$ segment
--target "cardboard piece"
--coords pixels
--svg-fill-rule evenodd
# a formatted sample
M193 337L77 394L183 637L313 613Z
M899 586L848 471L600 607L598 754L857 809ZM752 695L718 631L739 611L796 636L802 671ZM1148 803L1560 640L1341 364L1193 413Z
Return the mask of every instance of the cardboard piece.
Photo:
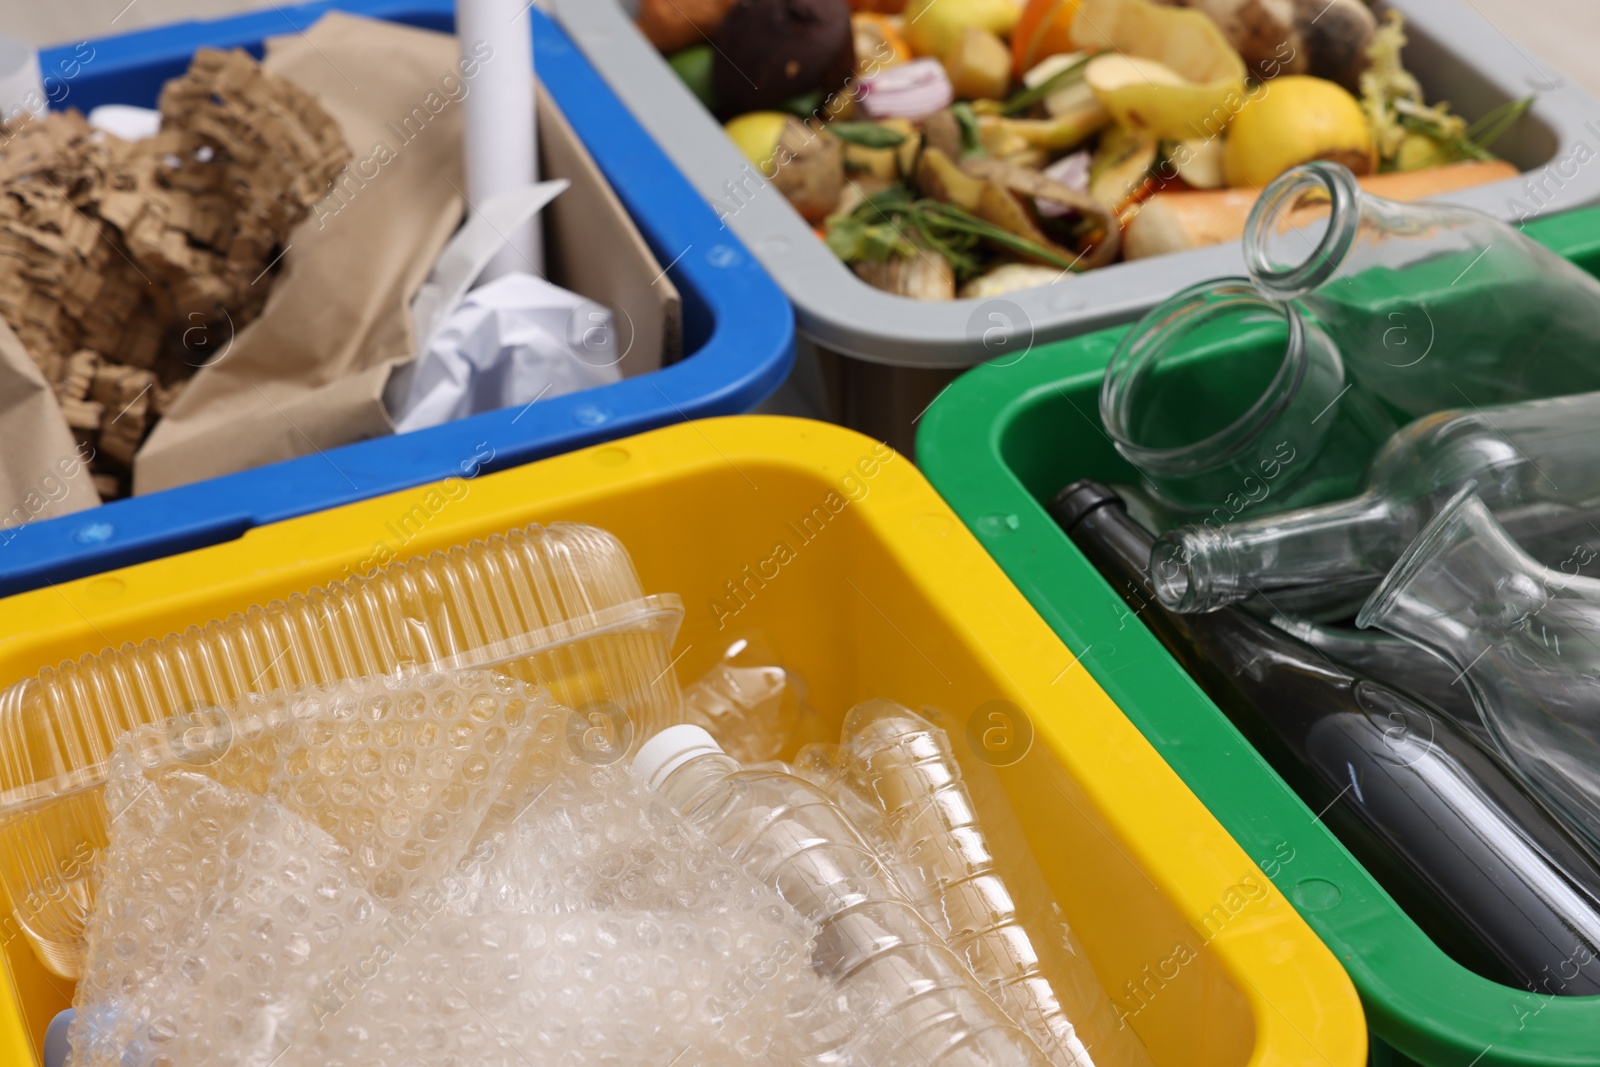
M458 56L455 38L334 12L303 34L269 40L264 66L314 94L339 124L356 158L334 178L332 190L290 237L281 272L260 316L197 374L135 457L134 491L141 494L393 432L384 397L392 377L415 357L416 340L406 308L462 214L461 101L482 67ZM682 347L680 298L572 130L545 93L539 93L543 178L569 177L574 185L544 213L551 280L612 308L624 334L623 374L645 373L678 356Z
M42 374L15 333L0 320L0 443L0 542L0 553L13 537L16 526L32 521L76 512L101 503L87 466L94 453L93 447L76 439ZM89 425L98 427L98 415Z
M162 131L135 144L93 131L76 111L25 118L3 130L0 160L0 310L59 399L68 424L91 449L102 492L123 495L121 482L146 431L194 370L176 339L223 319L243 325L258 312L271 283L261 284L290 230L309 211L321 188L349 155L337 127L312 96L287 81L270 77L246 52L200 49L184 75L167 83L161 96Z

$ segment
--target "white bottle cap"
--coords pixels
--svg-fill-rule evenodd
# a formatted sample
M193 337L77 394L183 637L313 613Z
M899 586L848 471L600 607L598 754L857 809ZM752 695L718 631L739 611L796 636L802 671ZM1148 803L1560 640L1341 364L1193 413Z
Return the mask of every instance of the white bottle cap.
M710 753L723 753L722 749L711 735L698 725L680 724L662 730L643 744L631 763L633 772L651 788L658 788L674 770L695 757Z

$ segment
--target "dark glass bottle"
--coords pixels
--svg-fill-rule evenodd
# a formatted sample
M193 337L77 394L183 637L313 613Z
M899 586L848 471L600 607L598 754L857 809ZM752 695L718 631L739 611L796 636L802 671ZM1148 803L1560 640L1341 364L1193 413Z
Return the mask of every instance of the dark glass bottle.
M1413 697L1336 663L1309 645L1234 607L1202 615L1175 615L1161 606L1145 574L1154 537L1128 517L1119 497L1102 485L1081 481L1064 488L1049 507L1055 519L1146 625L1314 810L1327 810L1322 818L1429 935L1458 961L1490 978L1554 995L1600 994L1600 864L1566 833L1493 756L1452 719Z

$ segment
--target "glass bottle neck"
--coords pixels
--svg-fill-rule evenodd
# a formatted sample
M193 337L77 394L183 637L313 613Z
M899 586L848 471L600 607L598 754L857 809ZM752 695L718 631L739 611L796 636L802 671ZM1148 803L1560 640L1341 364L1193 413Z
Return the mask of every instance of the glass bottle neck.
M1157 541L1148 564L1155 591L1163 604L1180 613L1206 612L1278 590L1317 586L1319 598L1334 599L1339 588L1368 589L1382 577L1384 566L1368 562L1368 558L1392 560L1404 544L1394 544L1400 528L1392 501L1371 489L1357 497L1330 504L1284 512L1254 520L1217 523L1210 520L1169 532Z
M1353 173L1341 166L1325 163L1310 163L1292 170L1268 186L1253 207L1246 224L1244 250L1251 277L1266 292L1277 300L1292 300L1317 289L1339 272L1357 239L1367 201Z
M1376 627L1430 648L1464 671L1500 633L1521 625L1558 601L1585 599L1600 603L1600 582L1544 567L1529 556L1503 529L1476 494L1471 482L1446 504L1407 550L1360 611L1356 623L1362 627Z
M1354 424L1343 410L1364 411L1360 396L1346 397L1349 387L1340 353L1318 323L1296 306L1268 299L1243 279L1223 279L1187 289L1150 313L1124 337L1107 369L1099 400L1105 431L1163 504L1185 515L1212 514L1230 519L1271 499L1281 508L1310 476L1337 426L1348 437ZM1362 467L1371 452L1359 456Z

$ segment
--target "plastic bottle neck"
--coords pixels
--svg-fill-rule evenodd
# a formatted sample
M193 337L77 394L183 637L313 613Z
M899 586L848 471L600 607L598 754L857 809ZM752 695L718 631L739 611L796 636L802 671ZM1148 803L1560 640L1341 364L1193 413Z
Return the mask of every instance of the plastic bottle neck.
M689 759L670 772L657 787L659 793L680 813L690 814L723 780L742 769L738 761L723 753L707 752Z

